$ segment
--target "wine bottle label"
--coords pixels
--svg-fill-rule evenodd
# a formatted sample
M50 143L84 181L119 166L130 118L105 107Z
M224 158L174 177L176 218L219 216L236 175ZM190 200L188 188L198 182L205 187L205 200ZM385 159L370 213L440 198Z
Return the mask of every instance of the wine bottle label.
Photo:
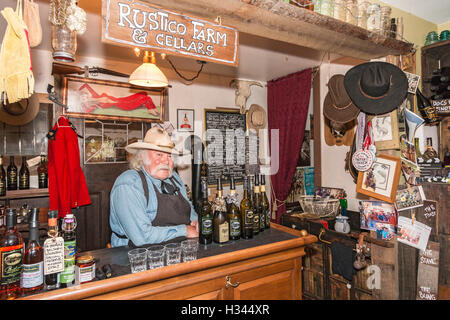
M17 173L15 171L11 171L10 173L9 171L8 178L8 184L16 184L17 182Z
M18 282L20 281L21 273L22 269L23 251L24 244L14 246L6 247L0 247L0 258L1 270L0 285L6 285Z
M270 209L267 209L266 212L266 224L267 226L270 222L270 217L271 219L270 214Z
M259 186L254 186L254 193L259 193L260 191Z
M6 193L6 184L4 180L0 180L0 196L4 196Z
M260 219L259 214L254 214L254 227L255 229L259 229L259 221Z
M40 173L38 177L38 183L40 188L46 188L48 184L47 182L48 180L47 174L43 173Z
M45 240L44 245L44 273L45 275L62 272L64 269L64 241L62 237L56 237L55 239L51 238Z
M254 214L252 210L245 210L245 216L244 225L247 226L253 226L254 220Z
M238 217L230 219L230 235L234 237L238 237L240 236L241 228L240 219Z
M20 176L20 186L23 187L28 187L29 185L29 176L25 174Z
M225 222L219 225L219 243L223 243L229 241L229 226L228 222Z
M64 244L64 270L61 274L60 281L62 283L69 283L74 281L75 277L75 250L76 242L77 241L74 240L70 241L65 241Z
M260 187L260 191L262 192L266 192L266 188L265 185L263 185Z
M260 217L260 229L264 229L265 227L265 213L263 212L261 212Z
M44 279L43 274L43 261L40 262L35 264L23 264L23 269L21 277L21 282L20 286L23 288L31 288L39 286L43 283Z
M202 229L201 231L203 236L210 235L213 233L213 221L209 214L208 216L203 216L201 220L202 225Z

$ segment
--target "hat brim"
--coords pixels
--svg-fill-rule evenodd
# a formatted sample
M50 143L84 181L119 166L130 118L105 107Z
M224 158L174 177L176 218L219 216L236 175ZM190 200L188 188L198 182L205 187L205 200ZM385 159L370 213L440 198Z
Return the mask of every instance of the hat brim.
M247 128L249 129L253 129L257 130L265 128L267 124L267 118L265 110L260 106L256 104L252 104L247 112L246 116L246 120ZM253 113L257 111L261 112L264 114L263 119L263 123L260 125L256 125L251 121Z
M0 122L3 122L9 125L18 126L24 125L32 121L36 117L39 110L39 96L35 93L28 98L29 104L27 110L23 114L19 115L13 115L7 112L1 104L0 101ZM14 102L17 103L19 102Z
M126 151L132 154L134 154L140 150L152 150L159 151L167 153L174 155L178 155L180 156L184 154L180 151L176 150L175 148L163 147L155 145L150 143L142 142L135 142L125 147Z
M351 121L357 117L360 111L360 109L352 103L347 107L343 108L339 108L334 105L329 93L326 94L324 101L323 112L326 117L331 120L341 123L345 123ZM351 101L349 97L349 103Z
M362 111L368 114L378 115L388 113L397 108L405 99L407 95L408 85L408 81L404 72L393 64L384 62L367 62L354 67L347 72L344 77L344 86L349 96L355 105ZM377 99L372 99L365 96L360 89L359 82L364 71L369 65L374 63L381 64L384 69L392 76L392 83L387 93L384 97Z

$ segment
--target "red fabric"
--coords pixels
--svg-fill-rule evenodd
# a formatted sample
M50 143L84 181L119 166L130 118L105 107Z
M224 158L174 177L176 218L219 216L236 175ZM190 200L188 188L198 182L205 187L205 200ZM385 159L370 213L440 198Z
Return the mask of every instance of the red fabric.
M279 129L279 160L278 171L271 176L271 182L272 192L279 201L285 201L289 193L303 139L306 122L308 114L311 86L311 69L307 69L278 79L269 81L268 84L268 128L270 133L272 129ZM276 217L276 222L279 223L281 214L286 213L286 208L284 204L277 208ZM272 149L271 134L269 134L269 145L271 151ZM271 196L271 209L275 199Z
M64 217L71 212L71 208L73 208L91 203L86 183L84 174L80 166L80 157L77 134L70 126L68 119L64 117L60 117L52 129L57 130L55 136L55 140L49 140L48 147L48 168L49 190L49 210L58 210L58 218Z

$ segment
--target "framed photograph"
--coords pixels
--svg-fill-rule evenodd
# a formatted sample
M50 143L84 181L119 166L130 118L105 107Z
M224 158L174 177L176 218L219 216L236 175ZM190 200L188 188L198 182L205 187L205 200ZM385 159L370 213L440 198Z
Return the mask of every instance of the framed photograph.
M420 167L417 165L408 161L401 159L401 165L403 174L407 183L414 186L418 185L420 176L421 176Z
M194 131L194 110L192 109L177 109L177 130L183 132L189 132Z
M368 171L358 173L358 177L356 191L374 198L385 201L389 203L394 203L398 186L401 168L401 162L399 157L397 157L385 154L379 154L372 167Z
M387 203L383 201L359 201L360 219L360 223L361 229L377 231L375 230L381 230L388 225L395 228L397 225L398 213L394 205ZM387 227L388 231L392 228Z
M167 95L167 88L151 88L135 86L128 83L108 80L93 79L71 76L64 76L63 81L62 98L64 104L68 106L68 110L64 110L64 114L71 117L84 118L103 120L109 120L143 122L163 122Z
M397 109L391 112L386 114L374 116L371 121L372 121L373 134L377 150L398 149L400 148L399 139L399 133L398 120Z

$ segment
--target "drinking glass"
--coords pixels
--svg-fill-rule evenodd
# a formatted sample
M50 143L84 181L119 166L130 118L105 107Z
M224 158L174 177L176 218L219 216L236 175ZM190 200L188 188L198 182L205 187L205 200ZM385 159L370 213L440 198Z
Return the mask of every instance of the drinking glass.
M147 250L144 248L139 248L128 251L128 255L129 259L132 273L135 273L147 270Z
M183 241L182 240L181 244L183 259L184 262L196 260L197 259L197 255L198 247L199 244L197 239L188 239Z
M176 264L181 262L181 247L180 243L169 243L164 246L165 250L166 258L166 265L171 265Z
M147 253L148 267L149 269L153 269L160 268L164 266L165 253L165 249L163 245L154 245L154 246L147 248Z

